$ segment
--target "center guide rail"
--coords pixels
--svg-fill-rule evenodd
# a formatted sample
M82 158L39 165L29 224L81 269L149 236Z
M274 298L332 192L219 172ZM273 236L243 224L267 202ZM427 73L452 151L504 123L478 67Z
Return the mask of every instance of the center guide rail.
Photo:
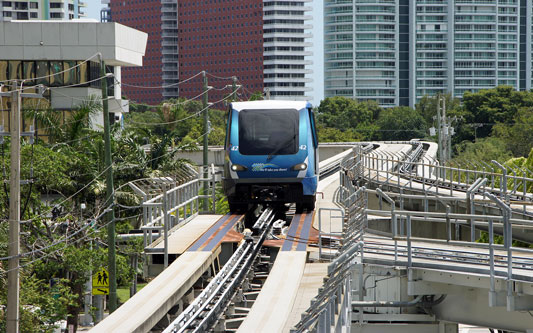
M219 317L225 310L238 288L243 282L272 226L275 215L274 209L269 207L264 210L254 225L254 228L257 232L258 237L252 237L251 232L245 233L245 238L228 261L197 298L162 332L164 333L193 332L203 332L207 331L215 325Z

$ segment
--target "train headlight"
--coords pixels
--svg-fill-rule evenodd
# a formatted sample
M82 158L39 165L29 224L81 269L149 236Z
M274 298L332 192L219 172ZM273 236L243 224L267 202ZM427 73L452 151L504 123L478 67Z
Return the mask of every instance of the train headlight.
M236 164L232 164L231 166L231 170L234 171L246 171L247 169L247 168L241 165Z
M307 164L305 163L299 163L301 164L294 165L291 170L300 171L307 169Z

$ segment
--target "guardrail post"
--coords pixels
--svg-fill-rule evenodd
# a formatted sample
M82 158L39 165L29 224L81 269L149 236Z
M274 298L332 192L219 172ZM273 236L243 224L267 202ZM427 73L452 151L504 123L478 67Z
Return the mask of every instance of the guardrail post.
M446 217L447 235L447 241L450 241L451 239L451 223L449 215L451 211L451 207L448 205L446 205Z
M490 198L496 205L500 207L502 211L503 221L503 228L504 246L507 250L507 309L513 302L513 293L512 270L512 225L510 220L512 212L511 208L497 197L490 193L486 193L486 196Z
M509 202L509 199L507 185L507 169L503 165L498 162L494 160L490 161L497 166L502 169L502 173L500 187L500 194L501 192L505 202Z
M326 310L324 310L320 313L318 321L317 333L325 333L326 331L327 319Z
M494 247L493 249L494 239L493 220L491 219L487 222L489 222L489 249L490 271L490 291L491 297L495 298L496 297L495 292L495 278L494 257Z
M412 264L412 253L411 234L412 230L411 219L411 215L407 215L407 246L408 262L407 267L410 268L411 268Z
M475 205L474 201L475 197L475 193L479 190L480 187L485 185L488 179L486 178L479 178L467 189L466 193L467 205L471 217L471 221L470 225L471 229L471 242L475 242L475 230L476 226L475 219Z
M168 196L167 187L165 184L163 187L162 208L163 217L164 229L164 268L166 269L168 266L168 238L169 226L168 205Z

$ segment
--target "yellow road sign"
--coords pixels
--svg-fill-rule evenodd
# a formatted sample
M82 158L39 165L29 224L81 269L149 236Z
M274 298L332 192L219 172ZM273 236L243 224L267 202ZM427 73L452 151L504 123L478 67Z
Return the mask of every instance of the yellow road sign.
M92 294L95 295L108 295L109 293L109 275L106 269L102 268L99 270L93 275L92 280Z
M92 285L93 289L96 288L104 287L105 288L109 288L109 275L106 269L102 268L94 274L92 278Z
M108 295L109 293L109 288L105 287L94 288L94 286L92 290L92 295Z

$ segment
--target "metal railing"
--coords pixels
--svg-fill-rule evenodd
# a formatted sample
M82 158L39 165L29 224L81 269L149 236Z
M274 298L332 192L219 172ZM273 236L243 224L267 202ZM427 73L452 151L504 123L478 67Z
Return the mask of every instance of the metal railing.
M413 162L397 153L379 152L373 152L363 155L364 175L365 180L375 184L420 191L434 191L437 195L441 194L453 196L456 191L464 194L479 178L488 179L472 193L482 195L485 191L495 195L511 205L514 211L522 205L522 213L533 214L527 207L533 204L533 178L527 177L531 171L521 168L522 175L518 175L516 170L508 168L496 161L492 161L492 165L484 163L482 165L476 164L477 168L468 169L457 166L442 166L426 157L423 162ZM416 170L416 172L404 172L407 170Z
M335 197L336 204L342 208L319 208L319 257L323 260L323 237L335 238L339 240L338 248L334 253L330 253L334 259L328 266L327 276L324 285L319 291L318 295L311 301L311 305L306 312L302 314L302 318L290 332L305 332L313 330L319 332L330 332L333 328L336 332L349 331L351 326L351 314L352 280L350 272L356 264L361 270L359 281L359 290L361 290L363 272L361 264L357 265L356 259L360 258L358 262L361 263L363 259L363 244L364 230L367 224L365 211L367 199L364 187L358 187L356 179L362 177L361 158L364 147L353 147L353 153L343 158L340 164L341 185ZM331 217L342 220L342 232L336 233L331 232L326 233L322 232L322 212L329 212Z
M454 200L466 200L456 198L434 197L433 200L441 201L446 208L446 212L396 210L397 202L388 195L401 198L406 195L396 193L386 193L379 189L366 191L378 195L380 202L385 201L391 206L391 210L383 210L381 202L379 210L365 209L368 215L390 218L390 238L366 237L364 250L367 259L376 253L380 258L365 262L384 264L388 262L394 266L404 266L408 269L415 267L464 272L472 274L484 274L490 276L489 306L507 306L507 311L520 311L533 309L532 297L521 295L514 284L518 281L533 282L533 249L513 246L513 228L533 230L533 220L512 218L511 206L494 194L487 192L482 193L502 212L498 215L478 214L473 210L466 214L451 213L448 203ZM428 223L446 223L446 240L428 238L414 237L412 223L416 221ZM451 240L452 225L470 227L472 232L470 241ZM506 304L502 304L495 288L495 277L505 278L506 282ZM489 243L478 243L474 236L476 225L488 231ZM477 179L468 190L467 199L474 201L472 193L483 186L488 179ZM494 237L496 229L503 236L503 244L495 244ZM418 195L407 195L411 199L415 197L422 198ZM405 228L400 227L405 220Z
M325 332L331 332L332 328L337 332L349 332L351 327L351 302L352 282L350 276L350 272L355 264L355 258L363 251L363 242L353 244L350 248L328 265L327 276L324 285L320 290L318 295L311 301L311 305L306 312L302 313L302 319L291 330L292 333L315 331L320 333Z
M199 214L210 213L215 213L216 207L216 171L213 165L208 168L208 179L202 178L203 171L206 167L200 167L200 172L187 165L183 166L187 172L183 172L162 185L162 193L144 201L142 204L143 212L143 223L142 227L144 239L144 247L146 253L163 252L164 256L164 267L168 267L168 241L170 234L193 219ZM211 208L209 211L201 211L200 200L212 200L212 205L205 205ZM202 182L208 182L208 193L202 195L200 187ZM164 248L156 247L162 240ZM155 243L151 244L155 236L158 240Z

